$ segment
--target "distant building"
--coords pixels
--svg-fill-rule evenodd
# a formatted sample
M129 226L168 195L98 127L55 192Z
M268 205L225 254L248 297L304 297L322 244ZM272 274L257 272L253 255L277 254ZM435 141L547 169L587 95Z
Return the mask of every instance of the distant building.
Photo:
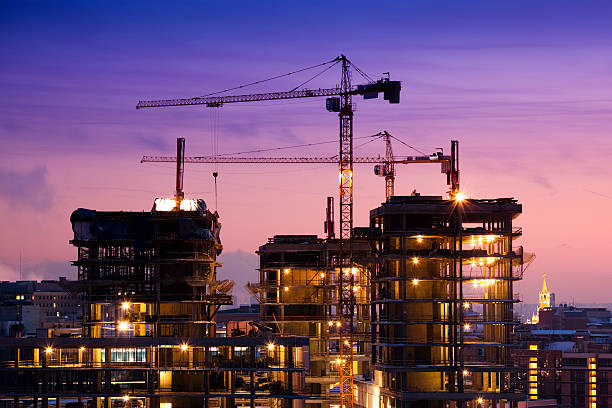
M554 293L550 293L547 288L546 279L546 274L543 274L543 284L542 289L539 294L539 300L538 304L537 309L530 319L527 323L534 324L538 324L539 320L539 311L555 306L555 297Z
M217 312L216 319L217 326L216 333L218 337L232 337L241 336L253 333L257 331L256 324L260 319L260 304L252 304L250 305L241 305L237 308L228 309L224 309Z
M592 328L596 330L610 328L610 320L612 317L611 312L605 308L584 308L566 305L562 305L558 307L544 309L539 312L539 327L554 330L570 330L574 329L578 330L583 329Z
M581 308L565 305L539 309L538 324L527 324L516 328L514 335L515 341L520 347L513 352L516 365L521 368L516 388L524 391L531 400L556 399L560 408L612 408L612 323L610 311L604 308Z
M55 329L80 327L79 323L82 316L82 307L78 296L66 290L63 285L67 281L61 277L59 281L53 280L34 281L0 282L0 336L31 336L36 335L38 329Z

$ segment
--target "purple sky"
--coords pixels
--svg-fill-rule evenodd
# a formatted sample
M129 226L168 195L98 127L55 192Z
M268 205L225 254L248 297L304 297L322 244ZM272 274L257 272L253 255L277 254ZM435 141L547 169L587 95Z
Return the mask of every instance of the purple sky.
M538 256L518 288L527 302L534 302L544 272L559 301L608 301L612 278L607 260L608 232L612 226L612 186L609 162L612 155L612 6L609 2L531 1L422 1L399 7L395 2L351 2L304 2L286 3L176 1L168 2L45 2L3 1L0 5L0 159L0 279L16 279L21 250L24 278L75 276L67 261L77 256L71 245L70 212L78 207L106 210L149 210L154 197L172 194L174 172L172 164L139 164L142 154L174 154L176 136L187 138L187 155L211 154L212 112L200 107L135 111L137 100L197 96L323 62L343 53L374 78L387 71L403 84L401 105L390 105L378 100L356 100L355 137L366 136L384 130L428 153L454 139L460 140L462 183L468 195L476 198L517 197L525 210L517 222L525 233L519 243ZM254 250L273 234L321 233L326 195L338 195L336 166L223 166L219 169L219 211L223 220L224 273L240 281L256 280ZM216 112L220 153L337 140L337 116L324 111L324 99L227 105ZM366 225L369 211L384 199L384 181L373 176L371 166L360 166L355 175L355 225ZM398 170L397 194L409 194L414 188L425 194L443 194L447 188L437 166L406 166ZM211 165L187 165L185 193L214 205ZM309 76L301 75L246 89L251 92L291 89ZM335 155L336 143L279 152L275 155ZM313 87L329 87L337 84L340 72L332 70L311 83ZM356 150L356 155L384 155L383 142L373 142ZM396 154L415 154L396 142Z

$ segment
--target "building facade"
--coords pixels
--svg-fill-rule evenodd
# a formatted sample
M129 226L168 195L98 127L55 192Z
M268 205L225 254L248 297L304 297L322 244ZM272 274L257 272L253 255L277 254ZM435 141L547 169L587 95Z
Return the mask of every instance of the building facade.
M0 282L0 336L35 336L39 330L62 332L68 333L71 329L76 329L80 327L82 308L80 297L69 291L63 286L67 279L62 277L58 280L4 282Z
M261 323L277 333L310 337L310 371L306 379L307 407L318 408L338 404L339 396L339 337L336 314L338 286L337 288L339 241L335 239L323 239L313 235L276 235L258 249L260 264L260 283L251 287L261 302ZM351 270L355 277L355 294L356 305L353 373L359 378L367 377L369 373L370 335L369 282L364 260L370 253L369 242L355 239L352 246L354 266Z
M5 363L0 370L0 396L15 403L60 407L64 402L106 408L136 406L156 408L263 406L285 407L297 406L304 397L304 375L308 362L308 339L256 333L249 337L221 338L216 336L215 316L220 306L231 304L231 281L217 281L217 255L222 251L218 215L207 210L203 200L184 200L179 207L157 200L151 212L108 212L78 209L71 216L74 238L69 242L77 248L78 257L73 263L78 269L78 280L63 285L76 296L82 296L83 324L81 337L13 339L0 342L5 352Z
M513 226L513 221L522 211L521 205L512 199L478 200L452 200L415 195L407 197L394 197L370 212L371 240L376 259L372 266L372 298L371 305L372 327L372 364L375 381L359 385L363 391L360 406L367 406L374 399L379 407L436 407L512 405L525 397L513 389L513 380L517 371L510 353L514 325L513 304L519 300L513 291L514 282L522 277L522 248L513 246L513 241L521 235L521 230Z

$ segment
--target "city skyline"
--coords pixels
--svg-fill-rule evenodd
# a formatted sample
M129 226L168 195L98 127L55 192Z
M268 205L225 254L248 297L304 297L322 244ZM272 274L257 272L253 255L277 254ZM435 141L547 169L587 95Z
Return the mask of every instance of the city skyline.
M342 52L373 78L388 72L403 84L401 104L392 107L377 100L356 100L355 137L367 136L385 130L428 154L459 139L462 188L470 198L494 198L512 195L523 204L523 215L517 220L525 235L518 243L538 256L517 288L527 303L536 302L543 272L558 301L606 302L611 281L603 254L607 247L604 231L612 223L610 171L604 160L612 152L610 115L612 111L609 6L602 1L586 4L516 2L456 4L450 2L416 3L403 7L388 2L378 11L381 19L371 19L371 8L360 2L342 15L341 3L326 3L325 14L306 5L283 7L239 3L239 7L184 2L169 11L160 3L134 4L116 3L113 8L90 4L5 2L2 6L0 51L9 56L0 68L0 135L3 145L0 168L0 280L18 279L20 251L25 279L56 278L59 270L75 276L67 261L77 258L70 245L70 212L79 207L112 210L150 210L154 198L172 195L174 165L138 163L144 154L173 155L176 137L186 137L187 155L211 154L211 127L216 123L220 153L253 150L337 140L337 116L325 111L324 99L226 106L213 113L199 107L135 111L137 100L196 96L277 75L334 58ZM258 262L254 250L274 234L308 233L322 235L326 195L337 195L337 170L335 165L274 167L220 165L219 208L226 265L218 275L240 280L241 265ZM355 226L366 226L370 210L384 201L384 182L372 174L371 166L359 166L355 173ZM408 195L415 189L424 195L444 195L447 187L437 165L399 168L396 195ZM215 207L211 165L186 165L185 190L188 197L203 197L211 208ZM279 155L336 155L337 142L304 149L270 152ZM252 88L248 92L292 89L305 76ZM355 155L384 155L383 142L374 142L357 149ZM314 87L335 86L340 72L332 70L312 83ZM396 142L395 154L410 155L416 152Z

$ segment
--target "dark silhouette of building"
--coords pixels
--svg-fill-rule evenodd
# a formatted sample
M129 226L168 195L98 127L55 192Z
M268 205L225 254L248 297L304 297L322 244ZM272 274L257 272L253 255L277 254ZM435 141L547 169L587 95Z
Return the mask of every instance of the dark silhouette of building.
M217 256L222 251L218 215L207 210L203 200L184 200L180 206L157 199L151 212L112 212L78 209L71 216L74 238L69 242L77 248L78 256L73 263L78 269L78 280L61 285L76 296L82 296L83 324L81 337L0 339L5 358L0 370L0 397L15 399L13 406L30 403L47 407L50 400L58 408L65 402L96 407L140 406L156 408L260 406L288 407L304 398L304 373L307 369L308 339L303 337L288 337L259 332L247 337L217 338L215 316L220 306L231 304L231 282L216 280Z

